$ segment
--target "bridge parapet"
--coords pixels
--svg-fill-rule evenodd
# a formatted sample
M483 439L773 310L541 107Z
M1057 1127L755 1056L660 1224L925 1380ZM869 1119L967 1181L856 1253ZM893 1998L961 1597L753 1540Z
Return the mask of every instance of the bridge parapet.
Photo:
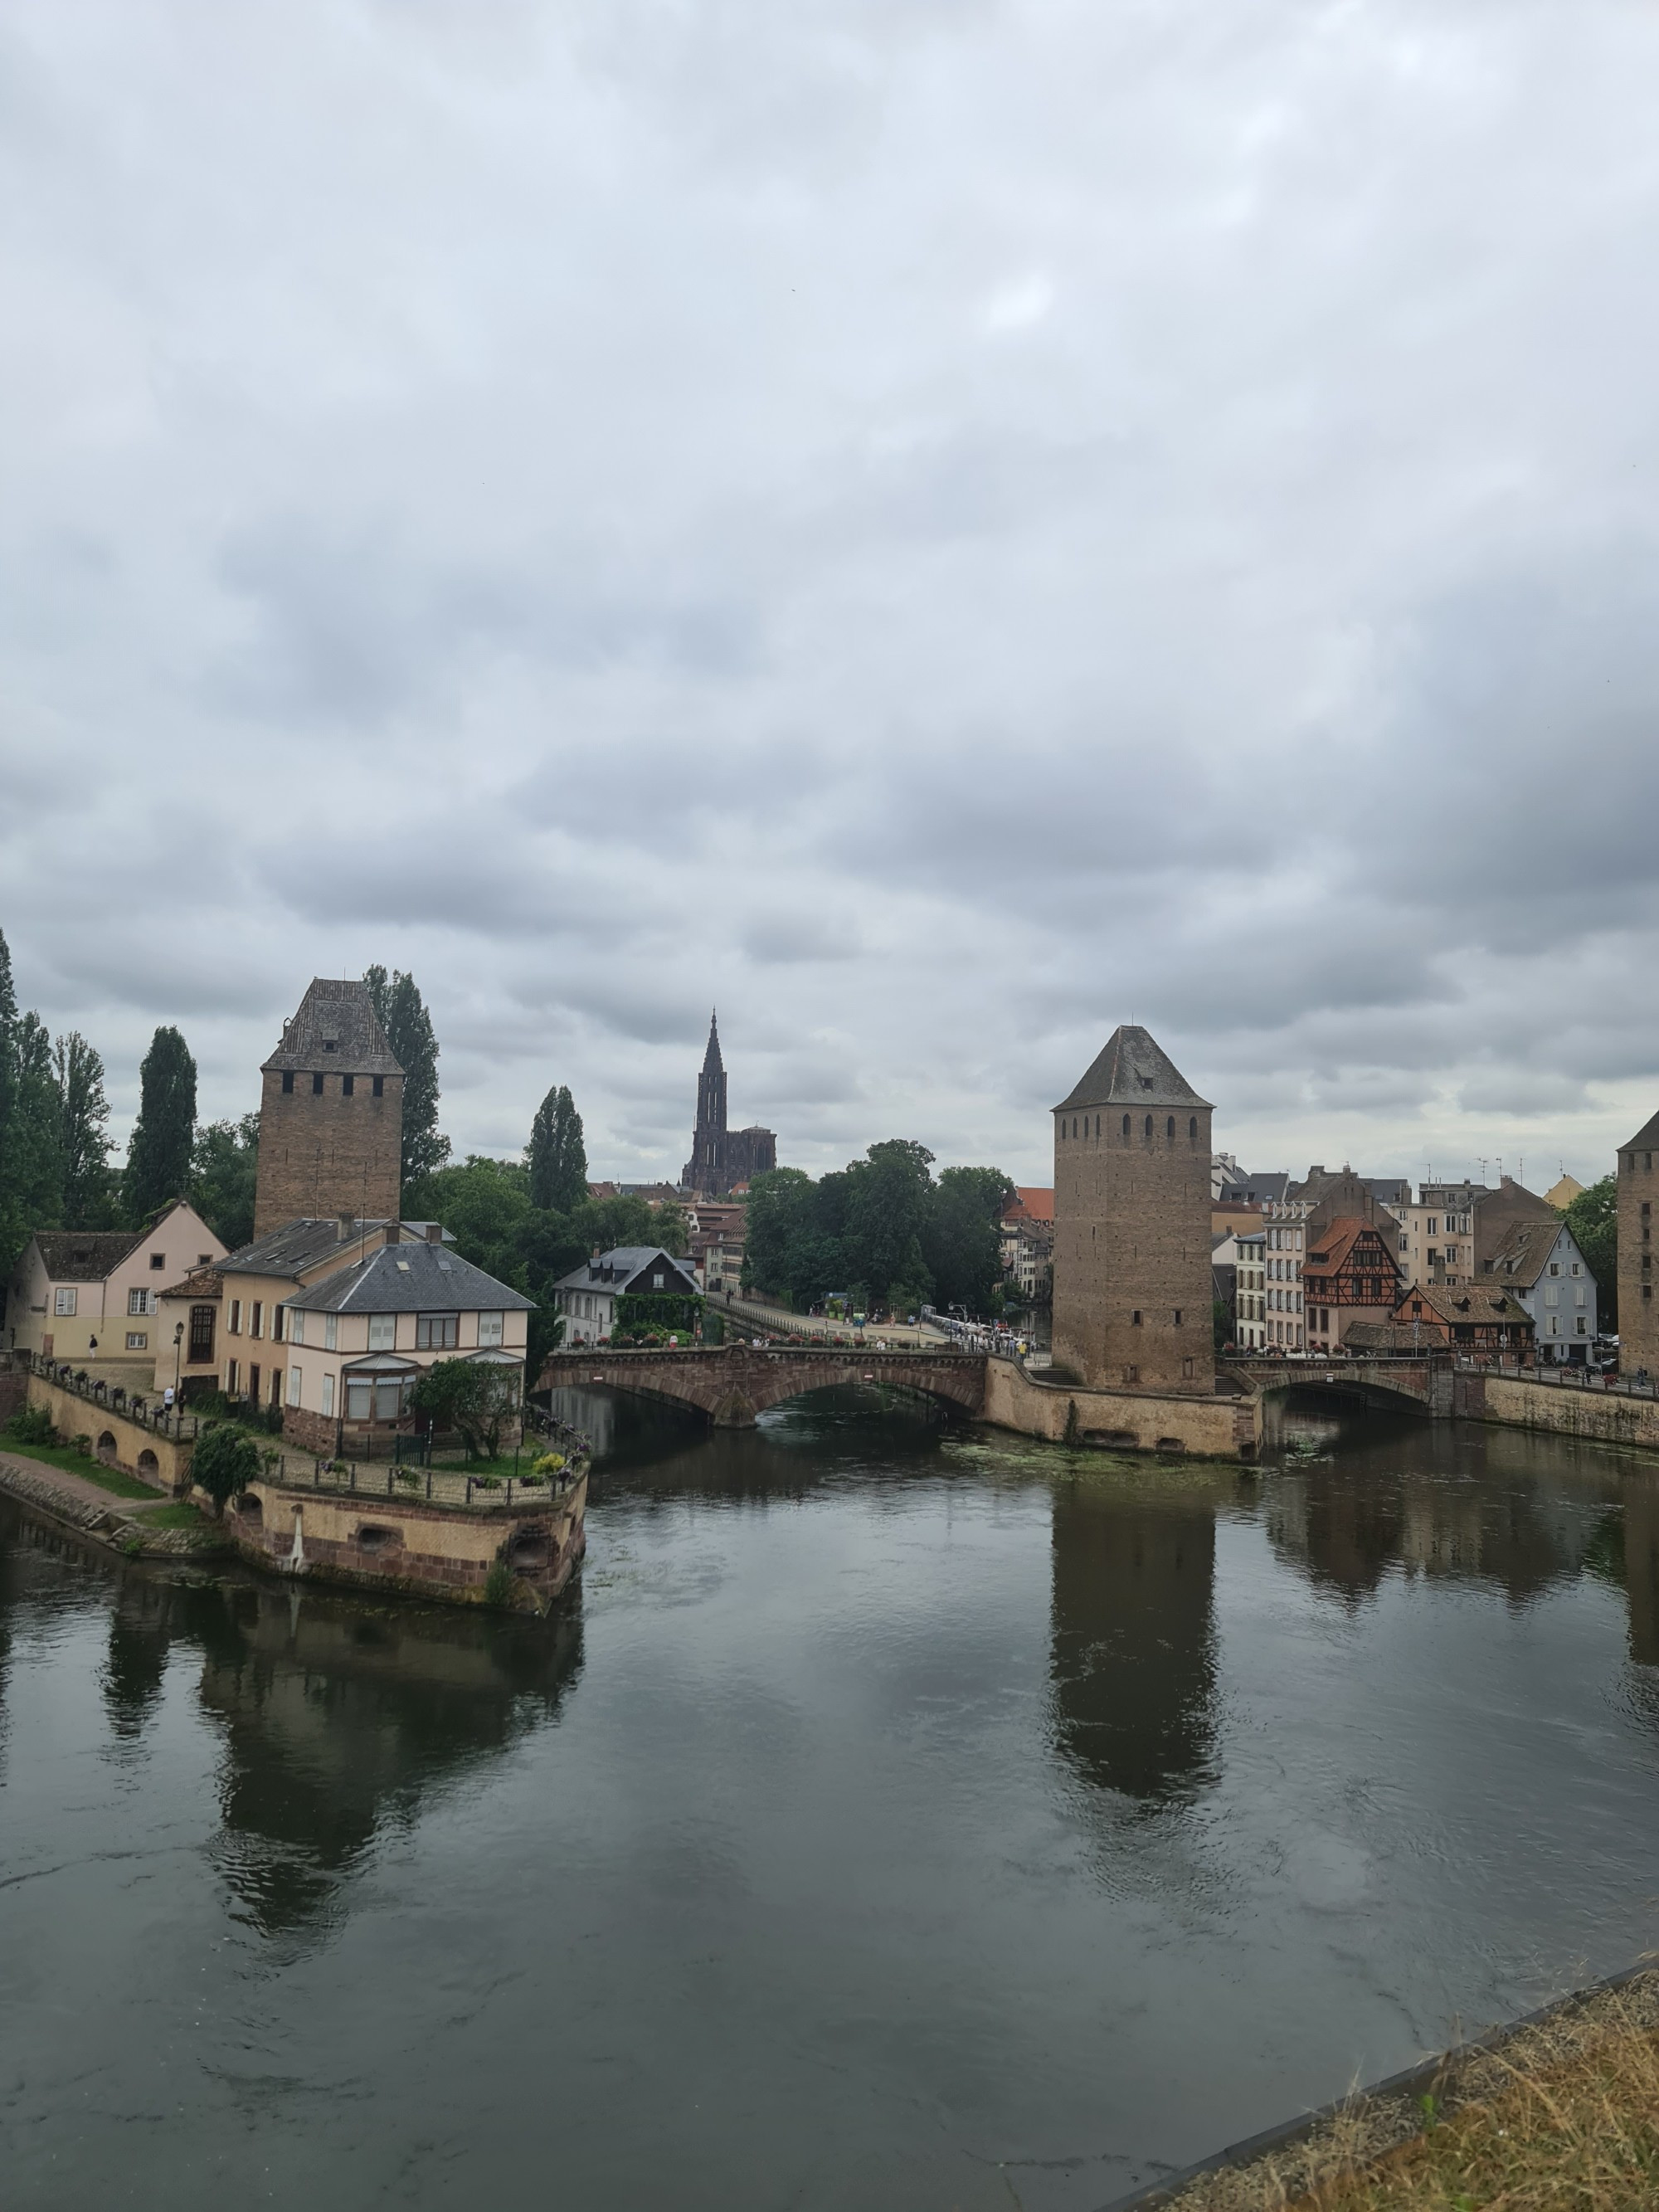
M866 1381L901 1386L977 1413L984 1401L986 1362L982 1355L947 1351L845 1349L830 1346L805 1347L792 1344L776 1346L739 1346L623 1350L579 1348L550 1354L538 1380L540 1389L599 1384L692 1407L708 1415L716 1426L750 1427L762 1411L807 1391Z

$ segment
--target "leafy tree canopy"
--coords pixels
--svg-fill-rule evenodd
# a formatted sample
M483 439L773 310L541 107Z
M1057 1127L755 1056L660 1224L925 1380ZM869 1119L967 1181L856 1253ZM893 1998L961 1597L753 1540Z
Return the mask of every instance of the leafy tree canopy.
M110 1110L104 1088L104 1066L99 1052L76 1030L58 1039L54 1049L54 1069L58 1097L58 1150L61 1166L63 1220L67 1228L96 1230L111 1226L112 1194L108 1159L111 1144L107 1128Z
M534 1205L544 1210L569 1212L587 1198L587 1166L581 1121L568 1086L550 1088L536 1115L527 1150L530 1194Z
M255 1440L232 1424L212 1423L204 1430L194 1445L190 1470L193 1483L209 1494L221 1510L228 1500L246 1488L258 1476L261 1468L260 1449Z
M412 975L374 964L362 977L392 1052L404 1071L402 1110L402 1180L404 1184L443 1165L450 1157L450 1142L437 1130L440 1093L437 1067L440 1048L429 1015Z
M190 1188L197 1101L197 1066L182 1035L174 1026L159 1026L140 1069L141 1105L130 1142L122 1190L123 1207L131 1226L140 1227L164 1206L185 1194Z
M222 1242L233 1251L252 1240L260 1118L256 1113L209 1124L199 1132L193 1151L190 1190L192 1203Z
M1618 1330L1618 1189L1616 1175L1608 1175L1579 1194L1565 1211L1565 1219L1583 1254L1587 1264L1596 1280L1599 1326L1610 1333Z
M517 1413L520 1403L518 1370L510 1367L465 1359L438 1361L418 1378L412 1395L415 1410L439 1431L460 1434L469 1458L493 1459L499 1452L502 1431Z

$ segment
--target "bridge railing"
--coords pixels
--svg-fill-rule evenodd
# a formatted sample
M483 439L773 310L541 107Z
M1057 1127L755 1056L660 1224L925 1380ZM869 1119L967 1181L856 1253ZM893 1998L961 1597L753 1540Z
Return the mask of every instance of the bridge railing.
M1651 1400L1659 1395L1659 1384L1654 1376L1638 1372L1630 1376L1602 1373L1587 1367L1544 1363L1536 1365L1460 1357L1456 1363L1460 1371L1476 1371L1547 1386Z

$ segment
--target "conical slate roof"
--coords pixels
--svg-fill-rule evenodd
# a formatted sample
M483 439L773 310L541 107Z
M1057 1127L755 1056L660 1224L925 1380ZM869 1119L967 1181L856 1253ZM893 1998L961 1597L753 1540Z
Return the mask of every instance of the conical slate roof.
M1188 1084L1145 1027L1121 1024L1068 1097L1054 1110L1057 1112L1111 1105L1209 1106Z
M280 1044L262 1066L262 1070L305 1070L315 1073L331 1066L359 1075L401 1075L405 1072L392 1054L366 985L361 981L338 979L313 979L294 1019L285 1024Z
M1655 1115L1619 1150L1626 1151L1641 1148L1659 1149L1659 1115Z

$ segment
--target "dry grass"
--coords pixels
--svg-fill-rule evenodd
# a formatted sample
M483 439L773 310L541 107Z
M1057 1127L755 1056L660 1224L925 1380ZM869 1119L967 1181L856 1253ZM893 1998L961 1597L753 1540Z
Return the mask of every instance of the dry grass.
M1659 2209L1659 1974L1650 1974L1518 2030L1498 2048L1449 2059L1438 2094L1426 2099L1357 2097L1308 2138L1243 2166L1207 2174L1170 2199L1168 2212L1638 2212Z

